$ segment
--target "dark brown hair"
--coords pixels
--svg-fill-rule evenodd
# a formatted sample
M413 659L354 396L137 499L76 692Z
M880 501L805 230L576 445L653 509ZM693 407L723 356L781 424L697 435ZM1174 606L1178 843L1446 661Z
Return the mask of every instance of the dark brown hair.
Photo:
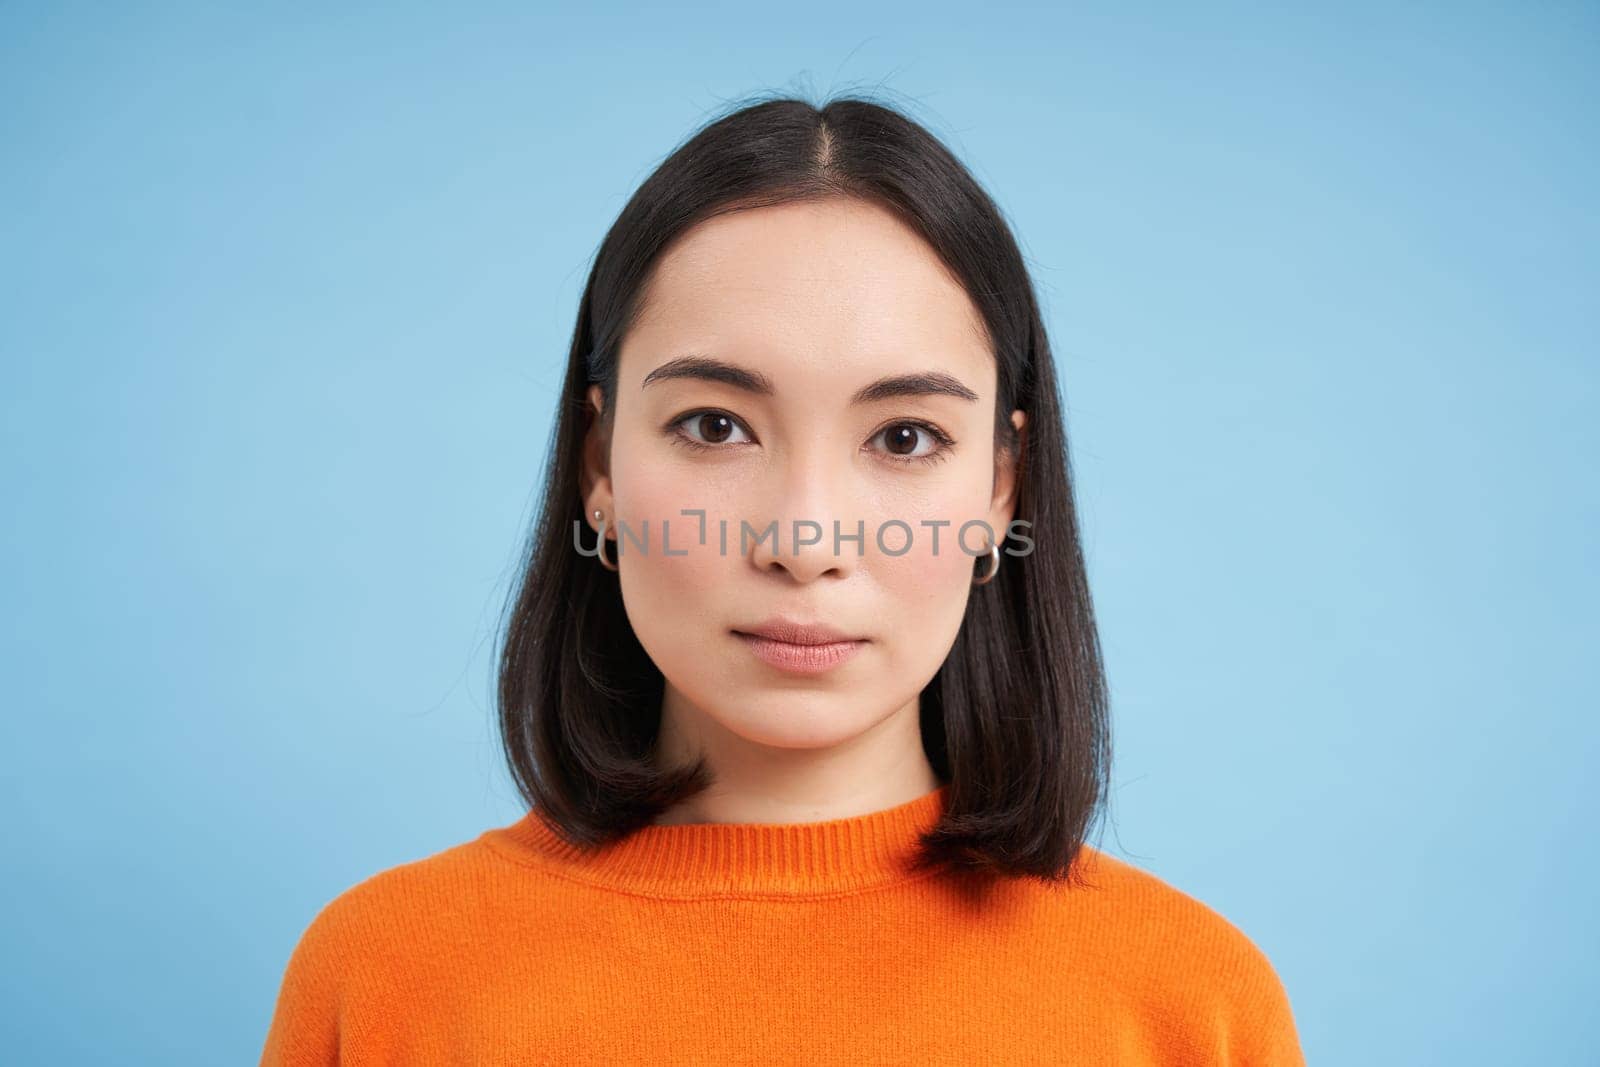
M585 390L601 385L606 419L613 413L619 343L641 311L641 296L662 249L697 223L730 211L803 200L851 197L885 207L924 238L966 288L986 324L997 363L996 448L1020 450L1015 518L1031 523L1032 552L1006 555L994 580L973 589L958 636L945 662L921 694L921 735L930 766L949 789L944 817L922 840L918 861L1004 875L1080 881L1074 861L1106 797L1110 755L1106 684L1080 542L1061 405L1052 359L1030 276L1007 222L964 165L924 127L891 107L852 95L819 106L791 97L757 100L706 124L669 155L630 198L600 246L578 308L539 515L527 538L521 577L508 599L497 681L503 748L519 792L565 839L587 847L623 837L712 782L707 765L666 769L653 762L664 680L630 628L615 573L573 549L575 524L584 522L580 482L582 445L589 426ZM1015 407L1027 413L1021 442L1008 418Z

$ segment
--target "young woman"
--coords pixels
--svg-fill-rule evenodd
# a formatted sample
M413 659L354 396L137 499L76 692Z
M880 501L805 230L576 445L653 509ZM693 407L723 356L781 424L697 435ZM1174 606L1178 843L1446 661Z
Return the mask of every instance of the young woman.
M1110 754L1106 690L1079 538L1056 375L1030 278L1007 223L967 170L928 131L895 110L864 100L768 100L719 118L678 148L640 187L603 242L578 310L540 515L508 619L499 674L504 753L530 813L442 852L374 875L323 907L289 960L262 1063L1302 1064L1287 994L1265 954L1215 910L1086 842L1105 798Z

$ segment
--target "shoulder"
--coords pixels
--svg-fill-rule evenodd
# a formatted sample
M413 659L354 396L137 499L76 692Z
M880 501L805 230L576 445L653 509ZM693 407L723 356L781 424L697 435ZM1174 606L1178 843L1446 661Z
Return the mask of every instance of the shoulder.
M426 959L428 951L442 940L458 943L483 925L496 901L504 899L494 882L505 877L505 864L485 845L483 834L426 855L376 871L336 893L318 908L299 938L294 953L304 967L332 969L347 975L391 969L407 960Z
M1098 931L1088 933L1102 978L1133 992L1141 1012L1159 1029L1231 1050L1230 1062L1298 1064L1302 1062L1288 993L1270 957L1255 940L1217 908L1143 868L1086 844L1084 870L1088 888L1057 894L1076 924L1093 924Z
M482 845L476 840L461 842L427 855L380 869L349 885L326 902L317 919L331 925L358 923L437 894L446 883L458 880L469 871Z
M261 1061L269 1065L335 1062L343 1046L387 1032L392 1005L421 989L446 988L457 948L486 941L483 902L496 896L488 882L500 865L488 855L481 837L384 869L345 888L319 907L296 941L284 971Z
M1271 971L1271 962L1257 943L1217 908L1146 869L1086 844L1086 876L1091 882L1090 896L1099 896L1101 906L1117 916L1123 931L1138 943L1161 945L1173 962L1210 971Z

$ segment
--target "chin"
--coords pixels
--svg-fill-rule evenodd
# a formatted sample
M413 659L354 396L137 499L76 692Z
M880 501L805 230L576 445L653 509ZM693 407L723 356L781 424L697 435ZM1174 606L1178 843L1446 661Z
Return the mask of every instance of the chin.
M724 729L750 743L784 749L826 749L848 742L874 725L873 720L861 717L859 706L852 700L839 700L810 693L777 694L757 691L749 693L749 700L740 703L741 713L727 717L711 713Z

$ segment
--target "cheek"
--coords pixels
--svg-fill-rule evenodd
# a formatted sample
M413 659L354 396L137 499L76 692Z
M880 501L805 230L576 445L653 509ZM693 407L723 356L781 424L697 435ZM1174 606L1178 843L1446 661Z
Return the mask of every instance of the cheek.
M707 479L694 477L680 465L659 462L630 469L614 466L612 473L618 537L626 542L620 549L613 545L613 558L619 557L622 595L629 619L642 645L668 676L680 674L679 668L701 662L727 624L730 568L736 565L737 523L732 524L729 555L718 554L718 506L706 503ZM684 508L705 510L705 545L700 544L701 517L681 514Z
M910 526L909 549L898 555L890 554L908 546L906 529L895 524L883 530L884 551L869 542L869 565L881 604L883 627L894 661L893 668L908 677L931 677L946 656L959 631L971 595L975 558L961 547L963 542L974 552L988 542L984 527L972 526L958 539L963 522L984 518L988 500L986 486L981 501L975 493L959 490L920 501L903 500L886 510L879 521L899 520Z

